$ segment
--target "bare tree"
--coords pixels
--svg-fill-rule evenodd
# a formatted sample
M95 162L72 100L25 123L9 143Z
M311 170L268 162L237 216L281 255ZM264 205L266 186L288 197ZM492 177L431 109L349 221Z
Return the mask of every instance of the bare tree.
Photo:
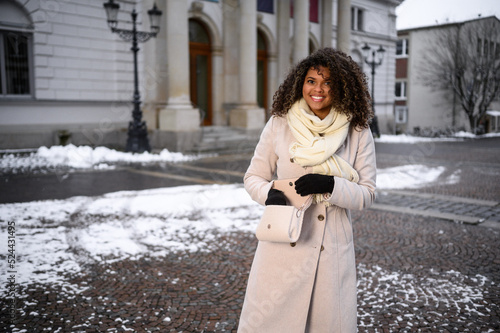
M476 132L490 105L499 96L500 88L500 21L494 16L465 22L445 25L435 30L435 37L428 43L423 62L419 65L420 73L419 79L425 84L433 88L451 92L454 101L458 102L468 118L471 129Z

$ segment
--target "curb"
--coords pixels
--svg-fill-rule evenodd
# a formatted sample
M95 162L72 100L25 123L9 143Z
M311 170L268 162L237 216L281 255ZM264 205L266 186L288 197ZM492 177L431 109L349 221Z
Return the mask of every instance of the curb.
M483 206L494 207L500 204L499 202L488 200L474 199L470 198L453 196L437 194L416 192L401 190L382 190L378 193L382 194L385 193L389 194L410 196L422 198L427 199L437 199L445 201L462 203L478 205Z
M476 225L482 222L482 218L460 215L453 214L447 213L443 213L438 211L430 210L425 210L413 209L405 207L374 203L370 208L371 209L384 211L395 212L404 214L421 215L419 216L431 217L469 224Z

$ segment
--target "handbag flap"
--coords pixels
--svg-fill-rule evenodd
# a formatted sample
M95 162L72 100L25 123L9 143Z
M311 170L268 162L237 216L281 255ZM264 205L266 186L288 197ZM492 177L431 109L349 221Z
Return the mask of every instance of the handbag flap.
M299 209L304 205L310 196L310 195L306 196L302 196L296 193L294 182L299 178L291 178L289 179L275 180L273 184L273 188L283 191L290 204Z
M297 241L300 236L304 213L292 206L268 205L265 209L256 231L256 237L261 241L281 242L288 243Z

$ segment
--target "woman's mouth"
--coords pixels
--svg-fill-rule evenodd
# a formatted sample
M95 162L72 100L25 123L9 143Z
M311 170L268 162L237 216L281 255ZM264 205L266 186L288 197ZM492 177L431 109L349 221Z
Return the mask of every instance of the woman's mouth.
M311 99L315 102L320 102L324 100L324 97L316 96L311 96Z

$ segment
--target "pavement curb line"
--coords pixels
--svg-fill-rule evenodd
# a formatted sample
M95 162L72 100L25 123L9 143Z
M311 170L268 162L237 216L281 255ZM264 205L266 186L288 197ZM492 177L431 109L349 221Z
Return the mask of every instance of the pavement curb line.
M395 212L404 214L408 214L417 215L442 219L461 222L475 225L480 223L482 219L477 217L466 216L447 213L443 213L438 211L413 209L404 207L396 206L381 204L374 203L370 208L376 210Z
M380 194L386 193L389 194L401 195L417 197L428 199L437 199L441 200L446 201L461 203L473 204L483 206L494 207L500 204L499 202L489 200L485 200L468 198L452 196L436 194L426 193L422 193L409 191L399 190L381 190Z
M195 171L199 171L209 173L213 173L225 175L230 175L239 177L243 178L245 174L244 172L220 169L207 168L203 167L195 166L183 164L179 164L169 163L171 165L177 166L177 167L189 170Z
M134 173L146 175L154 177L165 178L175 179L201 184L216 184L223 185L228 184L230 183L218 181L213 181L205 179L199 178L176 175L160 172L143 170L139 170L130 168L125 170Z

